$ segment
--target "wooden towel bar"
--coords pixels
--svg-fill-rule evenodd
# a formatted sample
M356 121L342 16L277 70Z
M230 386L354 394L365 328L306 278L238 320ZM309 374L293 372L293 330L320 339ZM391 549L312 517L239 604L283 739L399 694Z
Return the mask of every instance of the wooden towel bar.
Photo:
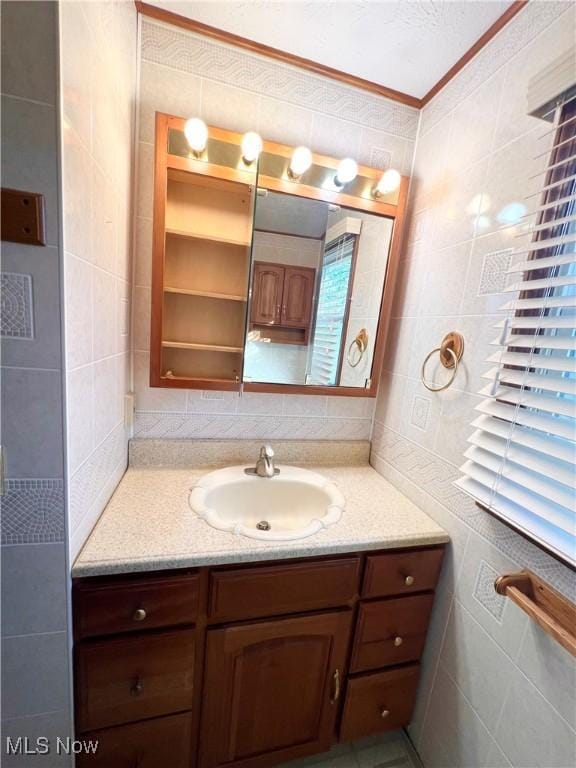
M499 576L495 582L495 589L497 593L510 598L524 611L547 633L575 657L576 655L576 606L561 594L527 569L513 574Z

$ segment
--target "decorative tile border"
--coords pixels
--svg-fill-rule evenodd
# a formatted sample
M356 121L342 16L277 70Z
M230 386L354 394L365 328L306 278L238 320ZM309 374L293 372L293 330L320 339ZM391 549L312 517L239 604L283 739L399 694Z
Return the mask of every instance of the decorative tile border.
M0 336L8 338L32 339L34 335L33 322L33 306L32 277L28 274L1 272L0 277Z
M308 439L325 440L331 439L344 440L366 440L370 439L371 420L362 418L349 419L343 418L293 417L229 415L208 415L168 414L152 412L136 412L134 434L138 438L208 438L231 439L265 439L272 440L287 439L304 440Z
M56 542L64 541L65 536L64 517L64 488L62 479L7 479L5 483L5 494L1 500L2 517L1 522L1 544L22 544Z
M479 565L474 588L473 597L501 624L506 602L504 597L496 593L494 586L495 580L499 575L493 567L485 561L481 560Z
M279 63L162 23L142 18L141 59L225 83L336 117L342 117L366 127L373 128L409 139L416 139L419 110L360 90L350 86L340 85L324 77L308 73L290 65Z
M478 296L498 294L505 290L508 278L508 270L511 265L513 248L503 250L490 253L484 256L478 291Z
M576 594L576 575L566 567L479 507L453 483L460 475L456 467L437 455L425 449L379 422L375 422L372 438L372 451L381 459L406 476L422 490L441 503L452 513L512 560L532 570L574 601Z

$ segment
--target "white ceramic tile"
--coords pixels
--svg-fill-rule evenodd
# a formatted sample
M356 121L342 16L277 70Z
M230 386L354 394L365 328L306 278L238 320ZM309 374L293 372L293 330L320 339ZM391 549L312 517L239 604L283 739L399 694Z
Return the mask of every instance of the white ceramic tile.
M67 372L67 421L68 443L68 462L71 475L88 458L94 448L94 394L93 371L92 364Z
M312 137L312 151L332 155L338 158L350 157L357 158L361 137L361 128L357 124L321 114L315 113L313 118Z
M457 167L458 174L447 173L445 181L436 198L437 212L435 220L433 243L435 249L442 249L470 239L478 232L478 222L483 209L487 183L486 178L488 163L486 158L467 168Z
M146 218L151 220L153 213L153 167L154 145L142 142L139 142L137 147L138 157L138 169L137 206L136 211L138 216Z
M140 351L148 351L150 347L151 300L151 292L150 288L136 286L133 291L134 305L133 349Z
M73 719L69 711L65 710L59 712L15 718L3 721L2 725L3 739L11 738L14 745L19 737L27 738L30 746L35 745L40 737L49 738L51 746L56 744L58 737L64 741L68 738L74 736ZM45 757L41 754L32 755L18 754L13 755L3 754L3 768L30 768L34 766L41 766ZM54 749L50 756L50 768L71 768L73 757L64 753L57 755Z
M294 146L304 145L309 146L311 142L312 123L313 115L312 111L276 99L268 98L263 94L260 103L260 109L258 130L264 139Z
M130 350L131 330L131 298L132 288L131 283L120 278L116 278L116 325L115 332L117 353L126 353Z
M491 741L489 733L462 693L444 670L440 667L432 692L427 716L418 752L427 768L486 768L486 760Z
M66 299L65 309L66 327L66 364L69 369L91 362L93 353L92 283L93 268L90 264L66 252L65 257L65 277Z
M518 570L519 565L508 558L483 538L471 531L465 556L467 567L462 570L461 578L458 584L458 599L466 609L483 628L512 659L516 657L528 619L524 613L512 602L496 594L494 587L495 577Z
M228 130L242 132L258 130L259 96L245 90L225 84L208 80L204 80L202 84L201 107L201 118L210 125L224 127Z
M308 416L321 417L326 415L327 403L327 398L323 396L307 395L285 395L283 402L283 411L284 415L295 416Z
M118 204L111 184L98 168L96 164L92 163L91 175L92 183L91 241L92 260L95 265L111 273L115 273L118 256L118 234L119 223L117 219L118 211Z
M156 388L149 387L149 354L145 352L134 352L134 369L136 400L136 409L146 411L159 411L184 413L186 409L186 391L178 389Z
M170 68L146 61L141 61L139 103L140 117L140 140L150 143L154 143L155 121L155 112L163 112L168 114L186 118L199 116L200 110L201 78L174 68Z
M329 396L327 399L327 417L340 417L349 418L353 417L366 418L371 418L375 405L375 399L363 397L345 397Z
M282 413L283 399L282 395L243 392L238 401L237 410L239 414L277 415Z
M88 261L92 261L91 240L92 225L91 190L91 178L92 166L89 153L82 143L77 133L69 126L65 125L63 133L63 206L66 213L64 217L64 247L69 252Z
M517 665L552 705L575 730L576 728L576 703L575 699L576 683L576 661L568 652L546 633L533 621L528 621L517 659Z
M119 374L117 357L108 357L93 364L94 385L94 446L99 445L112 430L122 419L122 405L119 395L118 378Z
M383 169L394 168L404 175L410 174L414 146L412 141L380 131L363 127L359 146L357 160L363 164Z
M152 220L138 217L136 221L135 260L135 285L149 287L151 283L152 249Z
M187 395L187 413L235 413L238 407L239 397L238 393L234 392L193 390L188 390Z
M81 3L70 3L60 17L61 40L60 65L62 88L62 101L66 120L79 136L90 152L92 141L91 123L92 101L92 82L91 78L94 44L92 35Z
M492 742L486 762L486 768L512 768L512 764L510 762L501 750L495 741Z
M93 273L93 359L97 360L114 354L117 350L118 306L116 284L116 278L104 271L94 268Z
M513 662L509 658L480 626L461 604L456 600L453 606L444 641L441 657L441 664L456 683L468 701L490 732L494 731L498 721L502 704L508 691Z
M436 434L435 450L441 456L456 466L460 466L463 460L463 455L468 445L467 440L471 433L470 424L477 416L476 406L481 402L483 398L450 388L440 393L442 402L441 413Z
M572 768L576 763L576 734L521 672L515 669L511 677L511 688L503 709L501 720L495 738L500 748L513 765L525 768L546 768L550 766L557 768Z

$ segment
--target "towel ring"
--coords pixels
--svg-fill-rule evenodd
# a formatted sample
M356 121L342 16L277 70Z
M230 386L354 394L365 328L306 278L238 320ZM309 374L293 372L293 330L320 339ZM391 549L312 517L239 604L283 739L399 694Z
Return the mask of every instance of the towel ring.
M362 359L368 347L368 331L363 327L358 333L355 339L351 343L347 352L347 360L349 365L354 368L358 366ZM352 352L355 345L359 351L359 354L356 360L353 360Z
M421 380L424 386L430 391L437 392L445 390L450 387L456 377L464 349L464 340L462 335L457 332L449 332L443 339L440 347L433 349L426 357L421 368ZM443 366L448 369L452 369L452 374L446 383L441 385L427 381L425 373L425 369L427 364L432 357L436 352L440 352L440 361Z

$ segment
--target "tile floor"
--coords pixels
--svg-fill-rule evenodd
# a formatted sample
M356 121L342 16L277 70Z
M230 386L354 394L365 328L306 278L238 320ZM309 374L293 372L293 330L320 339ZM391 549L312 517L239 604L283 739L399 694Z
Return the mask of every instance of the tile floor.
M313 756L285 764L277 768L422 768L421 763L404 733L399 730L386 735L368 738L351 744L336 745L330 752Z

